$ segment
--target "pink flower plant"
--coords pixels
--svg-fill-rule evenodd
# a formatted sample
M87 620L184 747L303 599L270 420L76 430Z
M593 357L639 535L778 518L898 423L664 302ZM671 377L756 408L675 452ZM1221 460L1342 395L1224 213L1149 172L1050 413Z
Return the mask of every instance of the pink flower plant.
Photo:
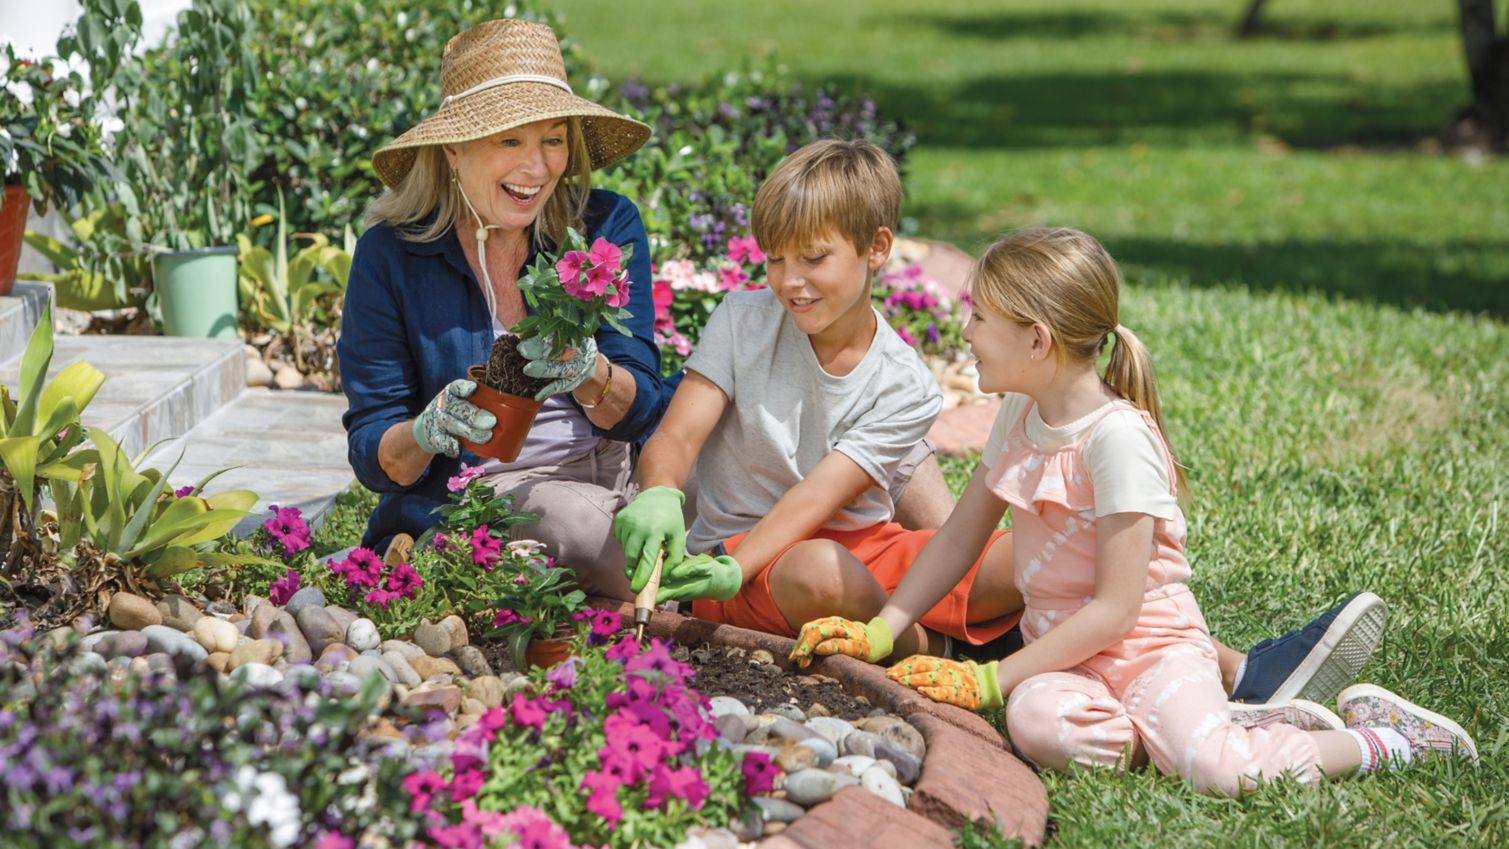
M309 548L311 543L311 532L309 526L302 518L299 509L295 507L280 508L276 505L271 505L272 514L261 526L264 531L281 545L286 555L291 556Z
M473 563L486 569L490 569L495 561L501 556L502 541L490 535L487 524L482 524L473 529L470 537Z
M767 258L759 246L758 240L751 236L745 237L736 237L729 239L726 246L728 259L737 264L747 263L756 265L763 264Z
M484 474L483 466L479 465L474 466L463 465L456 475L450 477L447 482L447 490L452 493L462 493L471 482Z
M505 609L499 609L495 615L493 622L494 627L500 627L511 624L526 624L530 621L513 610Z
M535 699L526 697L521 693L516 693L509 707L510 718L515 725L540 730L543 726L546 716L546 712L543 706Z
M429 807L432 797L444 790L446 786L445 780L433 770L427 769L412 773L403 779L401 786L404 791L410 795L410 811L417 813L423 811Z
M193 485L185 485L174 490L175 497L182 498L191 494L195 488Z
M269 600L275 605L282 606L286 604L299 589L301 584L300 574L292 569L288 569L283 577L269 586Z
M498 821L502 828L512 832L517 836L519 849L572 849L567 833L545 813L537 808L526 806L521 806L502 816Z
M768 792L773 788L775 778L780 772L780 768L772 762L770 756L763 752L747 752L742 760L741 769L744 779L746 794L752 796Z
M403 563L389 567L369 549L356 548L344 560L330 564L330 569L343 580L352 599L361 598L363 602L385 609L395 600L413 598L423 585L423 579L411 565Z
M321 833L315 844L315 849L356 849L355 841L351 838L332 831L326 831Z

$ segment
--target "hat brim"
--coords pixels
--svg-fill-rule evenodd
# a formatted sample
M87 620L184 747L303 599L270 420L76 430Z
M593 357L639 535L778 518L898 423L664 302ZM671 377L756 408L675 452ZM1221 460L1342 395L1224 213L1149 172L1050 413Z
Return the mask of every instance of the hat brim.
M413 166L419 149L433 145L462 143L488 137L525 124L557 118L580 117L592 169L600 169L631 154L647 141L651 133L650 127L555 86L537 82L514 82L446 103L433 114L376 152L372 159L373 170L389 189L400 185Z

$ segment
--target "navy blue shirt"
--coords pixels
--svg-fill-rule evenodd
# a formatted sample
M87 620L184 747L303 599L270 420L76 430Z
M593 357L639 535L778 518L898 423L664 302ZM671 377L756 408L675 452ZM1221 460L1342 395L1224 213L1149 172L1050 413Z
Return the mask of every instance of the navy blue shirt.
M357 243L345 296L341 333L337 347L342 386L349 403L342 420L348 434L348 458L359 482L381 496L361 544L381 553L394 535L403 531L416 537L440 518L433 511L449 499L446 483L462 464L475 465L483 460L465 449L458 460L437 454L419 479L406 487L395 482L382 470L377 453L382 435L396 423L415 418L450 381L464 377L468 366L486 362L495 337L485 299L453 229L431 242L404 241L390 226L370 228ZM583 225L588 244L600 236L617 245L633 245L628 269L631 280L627 337L604 323L595 337L601 353L637 383L636 397L623 419L611 429L592 428L602 438L641 443L660 421L672 392L659 375L660 357L653 335L654 315L649 246L639 211L629 199L603 190L591 191ZM519 276L536 260L532 250Z

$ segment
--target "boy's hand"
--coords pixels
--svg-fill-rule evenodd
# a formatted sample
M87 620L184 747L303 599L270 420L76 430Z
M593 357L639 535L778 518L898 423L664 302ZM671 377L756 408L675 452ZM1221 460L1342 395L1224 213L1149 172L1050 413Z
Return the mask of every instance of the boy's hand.
M709 599L726 601L736 596L742 585L743 576L741 567L733 557L727 555L715 556L708 554L699 554L684 558L673 566L668 557L663 569L661 583L657 598L657 604L670 600Z
M685 497L683 492L672 487L658 486L645 490L616 514L612 526L613 535L623 548L626 559L626 570L632 591L639 592L648 581L661 549L665 552L662 587L672 567L686 558L685 545L686 532L682 508Z
M865 623L834 616L818 619L804 624L788 657L802 668L809 666L814 655L843 654L873 663L889 655L893 648L893 636L887 623L878 616Z
M477 444L486 443L492 436L491 431L496 423L496 416L472 404L467 398L475 392L476 383L466 379L457 379L446 385L425 407L412 423L412 433L419 448L429 454L443 454L453 458L460 455L459 436Z
M996 673L998 661L993 661L982 666L970 661L962 662L923 655L914 655L887 669L887 677L934 700L977 711L983 708L998 708L1004 705Z

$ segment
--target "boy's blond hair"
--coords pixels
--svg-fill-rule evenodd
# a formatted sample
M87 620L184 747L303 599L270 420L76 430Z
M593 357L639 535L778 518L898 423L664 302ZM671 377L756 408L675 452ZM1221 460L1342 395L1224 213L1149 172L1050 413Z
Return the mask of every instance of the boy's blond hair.
M895 230L899 221L902 192L900 178L892 158L882 149L869 141L828 139L807 144L785 158L758 189L752 212L752 233L765 253L798 249L833 231L850 241L860 255L867 254L881 226Z

